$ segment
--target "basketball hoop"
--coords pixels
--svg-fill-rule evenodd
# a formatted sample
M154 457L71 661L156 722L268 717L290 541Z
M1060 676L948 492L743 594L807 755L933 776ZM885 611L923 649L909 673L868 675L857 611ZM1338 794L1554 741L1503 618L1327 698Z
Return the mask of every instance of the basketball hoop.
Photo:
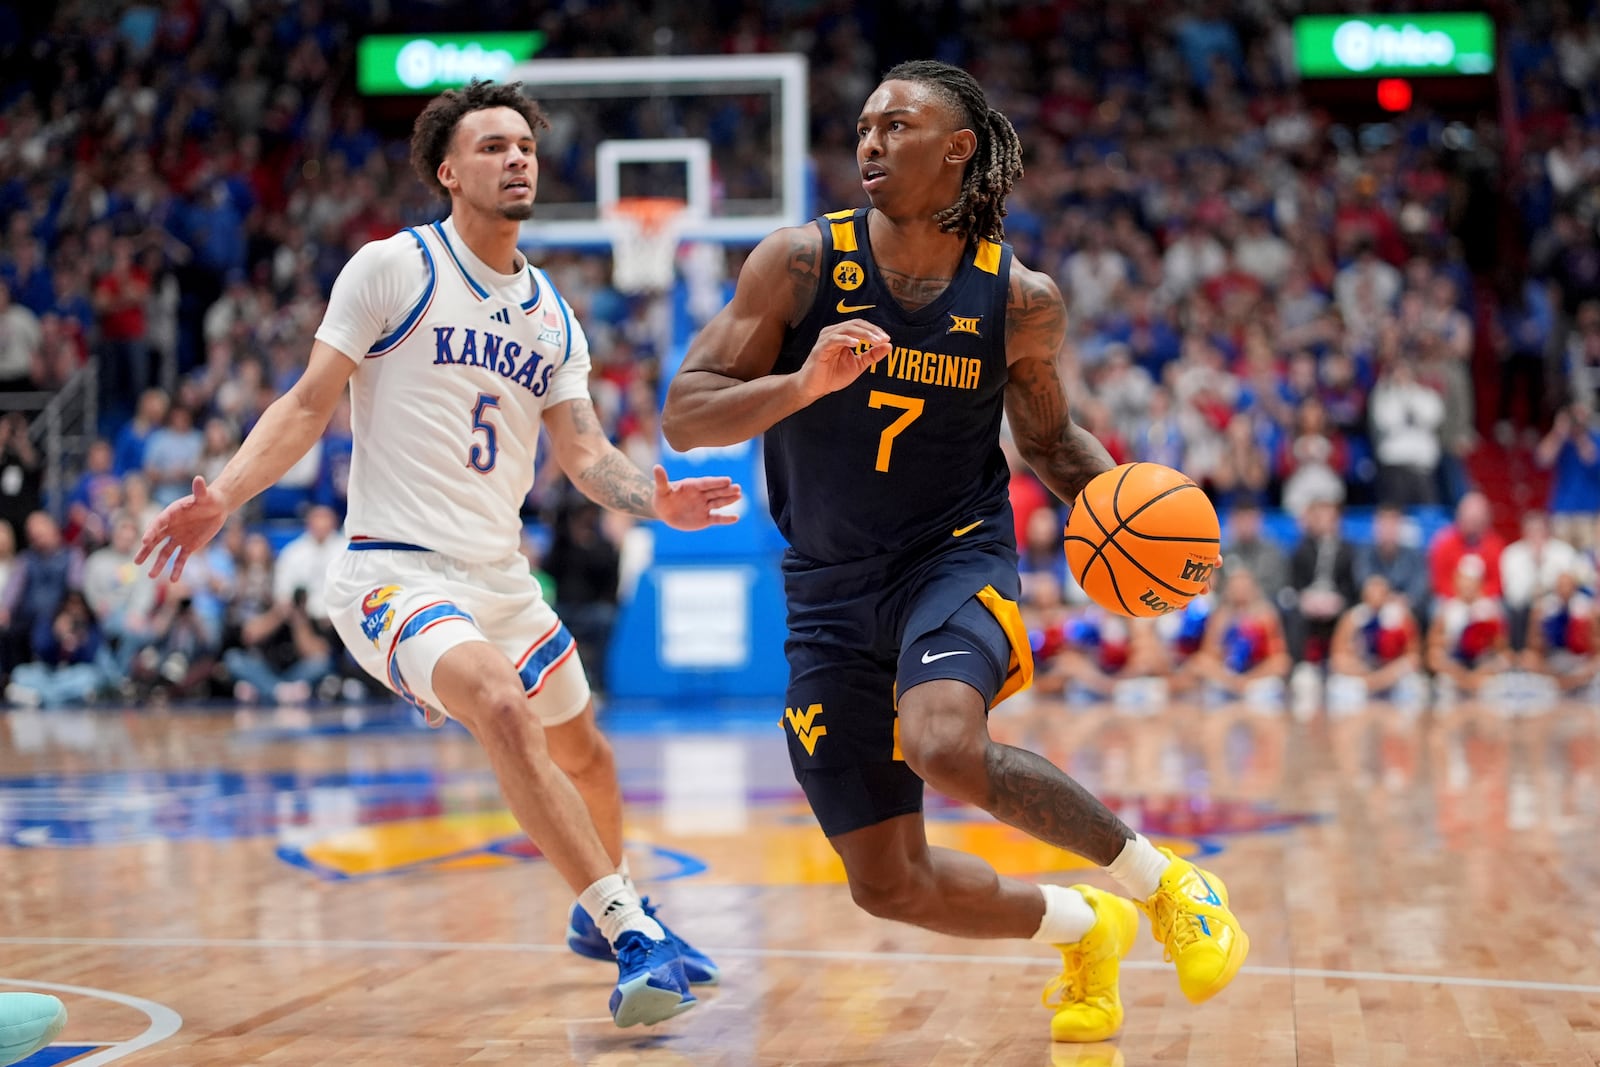
M688 205L685 201L668 197L626 197L617 199L605 213L606 228L610 232L613 255L613 284L619 291L630 294L662 291L671 287L675 279L675 256Z

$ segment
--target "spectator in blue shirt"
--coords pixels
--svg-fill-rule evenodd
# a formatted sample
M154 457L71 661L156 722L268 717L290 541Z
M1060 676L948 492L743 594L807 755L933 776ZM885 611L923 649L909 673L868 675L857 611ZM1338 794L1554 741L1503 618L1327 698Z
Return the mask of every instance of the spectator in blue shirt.
M13 255L0 266L0 278L8 283L17 303L42 316L49 309L56 296L51 271L46 262L38 240L26 239L18 244Z
M102 655L104 648L100 628L82 593L74 590L67 593L36 646L34 661L16 667L5 690L6 699L11 703L27 706L57 707L79 703L93 696L110 682L112 677L109 659Z
M1135 460L1162 464L1179 470L1183 469L1187 443L1177 415L1172 409L1172 399L1169 390L1159 386L1151 392L1147 417L1130 436L1129 444Z
M1243 53L1237 33L1228 21L1220 4L1213 2L1204 5L1197 11L1177 19L1172 28L1175 43L1187 66L1193 86L1203 91L1209 88L1216 74L1215 62L1220 61L1236 74L1243 71Z
M1431 593L1430 574L1426 558L1418 545L1407 540L1405 512L1395 504L1382 504L1377 509L1374 520L1371 543L1356 547L1352 568L1354 584L1361 589L1373 574L1383 577L1393 591L1405 598L1411 611L1425 628L1429 618L1427 612Z
M163 507L188 493L193 478L201 469L205 443L203 434L195 427L192 412L181 404L173 406L168 413L165 425L151 431L145 445L145 469L151 483L152 497L157 504Z
M85 460L85 471L77 480L68 497L68 505L87 508L109 522L111 512L120 500L120 480L113 471L113 454L110 442L104 439L96 439L89 446Z
M1556 537L1581 549L1589 547L1600 511L1600 429L1593 409L1585 397L1558 413L1551 430L1539 444L1535 457L1540 466L1554 469L1549 508Z
M72 326L80 337L90 337L95 327L95 310L88 295L86 275L79 266L65 266L53 274L51 299L44 311L59 317Z
M3 666L12 667L31 658L48 643L52 624L68 592L82 588L84 558L81 552L65 543L56 520L46 512L38 511L27 517L26 532L29 548L18 556L0 599L0 629L4 635L6 661Z
M341 402L322 437L323 447L313 497L313 503L333 508L342 518L346 512L349 476L353 447L350 424L350 411L348 402Z
M157 389L150 389L141 394L135 416L118 431L115 442L113 470L120 477L133 473L142 473L145 467L145 454L149 435L166 421L169 404L167 394Z

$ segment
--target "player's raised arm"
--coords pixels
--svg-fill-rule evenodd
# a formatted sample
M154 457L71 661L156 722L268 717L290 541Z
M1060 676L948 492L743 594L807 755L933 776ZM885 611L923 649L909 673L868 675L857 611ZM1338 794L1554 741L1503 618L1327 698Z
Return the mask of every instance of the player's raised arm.
M889 339L881 328L861 320L849 320L823 328L803 367L794 374L771 375L787 330L804 320L817 291L823 239L814 224L775 230L755 248L741 271L733 299L698 334L669 388L661 425L665 438L677 450L733 444L752 438L822 396L844 387L890 350Z
M1019 453L1041 479L1060 499L1070 504L1091 479L1114 465L1106 449L1087 431L1073 423L1056 362L1066 337L1067 315L1057 284L1048 276L1013 263L1009 285L1006 330L1009 378L1005 394L1005 411Z
M326 342L314 341L307 370L290 390L269 406L214 484L208 486L203 477L195 476L192 494L178 500L162 511L146 530L135 563L141 565L159 547L150 575L156 578L172 559L171 581L178 580L189 557L205 545L219 531L229 514L278 480L303 457L325 429L358 364Z

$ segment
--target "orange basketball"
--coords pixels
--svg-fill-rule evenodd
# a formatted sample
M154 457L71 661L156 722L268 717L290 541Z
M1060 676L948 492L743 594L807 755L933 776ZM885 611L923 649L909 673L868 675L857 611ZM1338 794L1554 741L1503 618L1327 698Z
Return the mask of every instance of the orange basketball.
M1065 551L1070 572L1087 594L1105 609L1125 616L1153 617L1181 609L1207 586L1220 556L1220 528L1217 514L1203 491L1179 471L1158 464L1138 462L1118 466L1095 477L1081 493L1065 528Z

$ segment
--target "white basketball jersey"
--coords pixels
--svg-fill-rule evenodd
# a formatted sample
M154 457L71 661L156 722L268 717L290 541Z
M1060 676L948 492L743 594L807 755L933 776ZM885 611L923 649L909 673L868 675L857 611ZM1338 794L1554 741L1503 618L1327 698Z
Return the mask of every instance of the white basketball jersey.
M497 273L472 255L448 219L363 246L340 273L316 336L359 363L351 383L353 449L346 530L350 537L422 547L472 563L505 560L518 549L521 535L520 507L532 484L541 415L548 405L585 397L590 364L587 341L570 309L543 273L530 266L513 276Z

